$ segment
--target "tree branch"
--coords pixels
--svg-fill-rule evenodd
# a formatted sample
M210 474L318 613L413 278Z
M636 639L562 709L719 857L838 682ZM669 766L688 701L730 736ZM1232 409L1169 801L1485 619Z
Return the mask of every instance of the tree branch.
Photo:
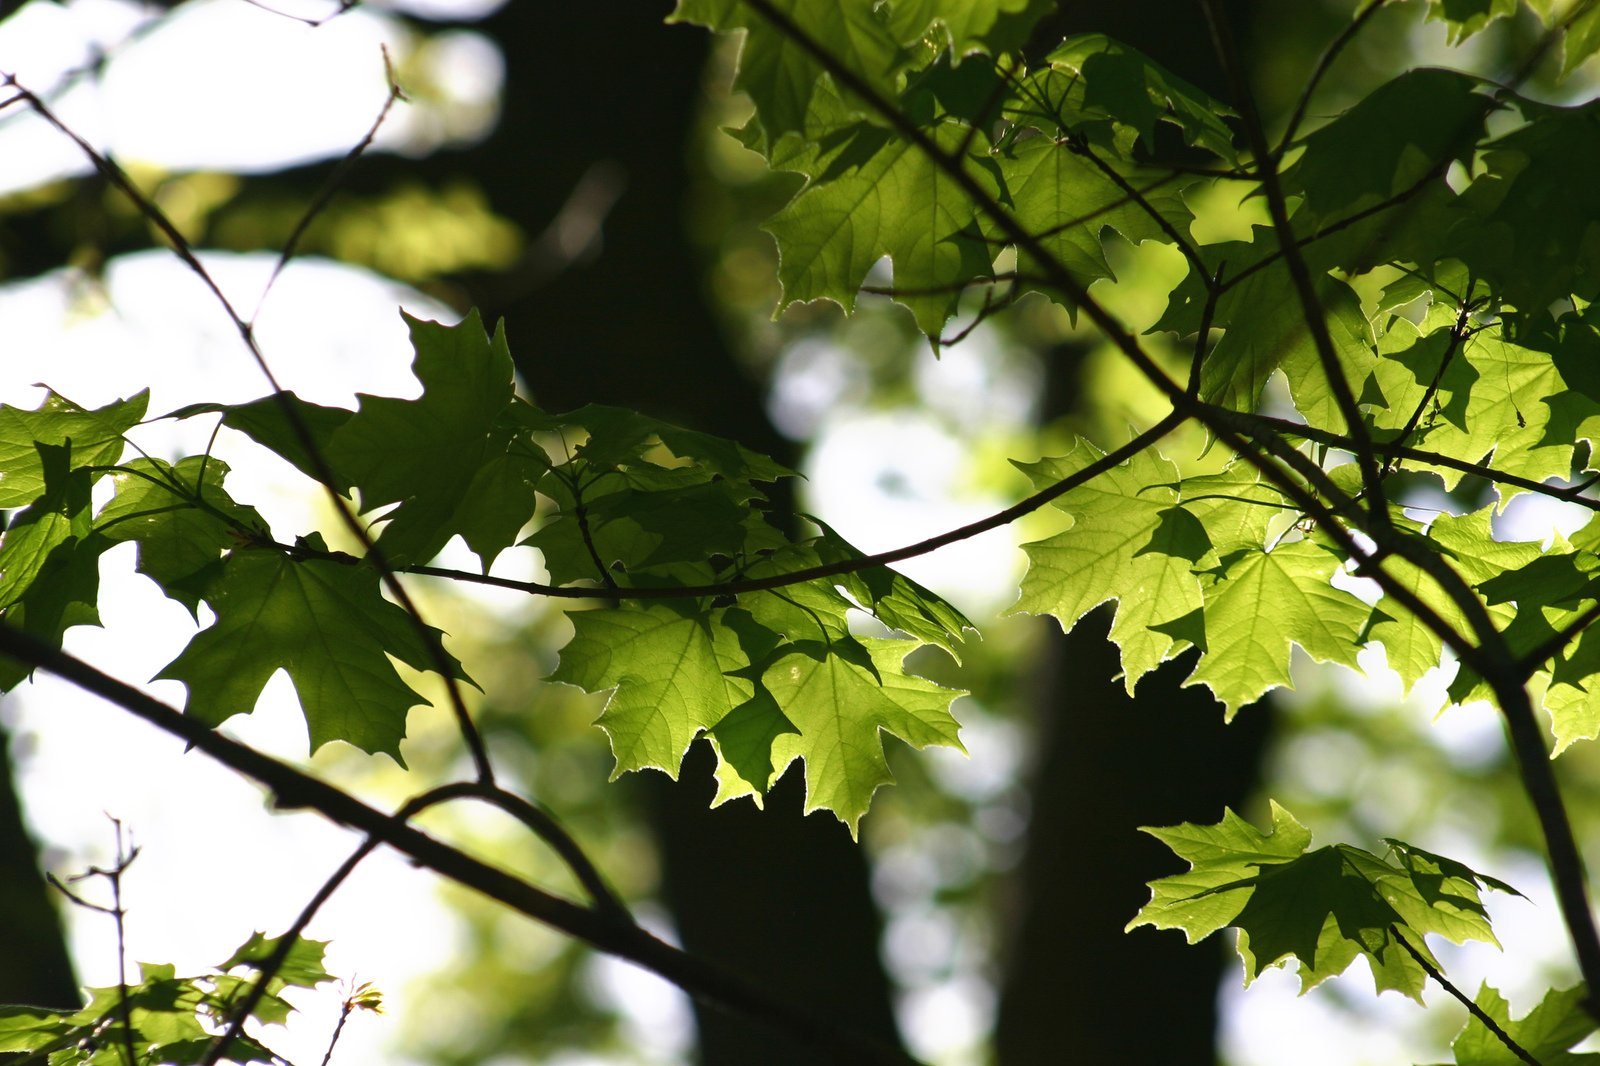
M1275 158L1267 142L1264 127L1239 62L1228 25L1217 10L1215 0L1201 0L1218 56L1236 97L1274 229L1321 366L1355 447L1354 453L1360 466L1373 532L1384 531L1391 525L1380 471L1367 428L1328 331L1325 312L1306 261L1294 236Z
M1402 934L1397 926L1391 924L1390 931L1397 941L1428 975L1450 994L1465 1006L1469 1013L1488 1029L1498 1040L1519 1059L1530 1066L1543 1066L1540 1062L1518 1043L1490 1016L1450 981L1414 946Z
M842 1063L860 1063L875 1066L917 1066L911 1058L783 1000L708 961L668 945L636 925L554 895L439 840L325 782L214 731L181 712L6 623L0 621L0 653L46 670L146 721L271 791L278 807L311 809L336 823L358 830L403 854L414 863L472 889L562 933L645 968L692 995L763 1024Z
M19 84L14 76L7 73L2 83L12 88L51 126L71 140L108 182L126 196L136 209L167 238L175 255L196 274L220 304L234 326L251 359L272 389L271 396L306 454L341 524L354 536L378 570L383 586L408 615L410 624L429 657L433 670L443 678L458 728L481 779L492 783L495 775L486 748L466 706L464 696L452 670L452 660L401 582L364 524L334 486L338 482L312 430L279 381L256 340L252 323L242 318L183 235L160 208L138 188L121 168L61 121L37 96ZM391 95L378 119L387 115L398 91L391 82ZM292 244L280 255L280 266L292 253Z

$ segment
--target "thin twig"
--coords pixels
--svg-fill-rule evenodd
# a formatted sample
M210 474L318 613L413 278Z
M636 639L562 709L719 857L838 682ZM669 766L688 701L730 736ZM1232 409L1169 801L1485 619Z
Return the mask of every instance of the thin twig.
M790 1039L846 1062L890 1066L915 1066L909 1056L778 997L711 962L666 944L640 927L556 896L441 841L321 780L229 738L176 709L5 622L0 622L0 652L57 676L162 729L238 773L269 788L278 806L308 808L335 822L374 837L422 866L599 950L632 961L695 996L769 1026Z
M227 313L253 362L273 390L271 394L303 450L343 526L355 538L378 571L384 587L408 615L409 622L427 652L431 668L443 678L453 715L481 780L493 782L494 772L481 736L471 718L449 654L445 650L440 637L429 625L366 527L335 487L337 479L309 425L280 383L255 338L253 326L240 315L179 230L159 207L150 200L117 164L63 123L42 101L8 74L3 82L25 96L32 108L49 124L75 143L98 172L133 203L138 211L169 240L173 253L199 277Z
M125 847L122 821L112 817L115 837L115 861L108 869L93 865L86 871L68 879L72 884L97 877L106 880L110 886L112 902L109 906L88 900L53 875L46 874L47 881L75 905L110 916L114 921L116 943L118 992L116 1012L121 1024L121 1040L117 1047L125 1057L126 1066L139 1066L131 1014L130 993L127 976L126 925L127 912L123 905L121 887L122 877L139 855L138 846Z
M1325 311L1308 265L1295 240L1275 158L1268 145L1263 124L1239 60L1228 23L1217 8L1216 0L1201 0L1220 63L1236 97L1247 139L1256 158L1256 170L1290 278L1297 294L1304 319L1334 399L1354 443L1374 532L1386 531L1390 524L1388 505L1370 435L1328 329Z
M1415 947L1402 934L1396 925L1391 924L1390 931L1397 941L1412 957L1426 973L1455 998L1509 1050L1519 1059L1530 1066L1544 1065L1519 1044L1490 1016L1450 981Z
M335 166L322 186L310 202L287 238L263 288L255 308L248 321L253 326L258 320L264 305L282 271L297 253L299 244L314 221L327 207L342 186L358 160L372 144L395 104L406 99L395 77L387 47L383 46L382 53L388 92L377 116L363 137Z
M1357 13L1343 31L1332 41L1319 58L1299 97L1295 108L1273 153L1274 158L1281 159L1288 147L1294 143L1296 133L1305 116L1315 90L1334 62L1360 31L1371 17L1390 0L1369 0L1368 4Z

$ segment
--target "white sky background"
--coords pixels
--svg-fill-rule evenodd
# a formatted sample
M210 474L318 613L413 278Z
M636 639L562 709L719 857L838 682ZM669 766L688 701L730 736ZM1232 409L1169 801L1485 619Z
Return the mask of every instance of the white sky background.
M109 813L123 820L144 850L127 883L129 955L203 973L256 930L279 933L356 841L312 814L268 815L259 790L123 713L46 678L0 708L16 734L25 811L59 874L111 860ZM123 161L258 171L345 152L367 131L387 95L379 45L405 50L407 33L379 11L361 7L315 30L234 0L189 5L164 30L118 52L101 82L84 79L52 102L64 122ZM266 392L231 324L194 275L166 252L148 252L110 263L103 288L65 273L0 287L0 403L35 407L41 380L81 404L96 406L152 385L152 413L199 401L235 402ZM819 438L809 469L814 509L867 552L908 542L986 515L1004 501L954 501L963 443L952 427L1021 418L1031 400L1016 382L996 379L980 332L969 345L919 364L919 392L946 405L937 418L853 412L805 390L842 366L827 350L795 354L781 403L792 412L813 404ZM449 317L407 289L347 266L299 260L280 277L257 326L261 344L283 384L315 402L352 406L354 393L415 394L400 306L424 317ZM455 950L455 927L426 876L383 854L370 858L312 926L311 936L331 940L330 970L381 986L395 1014L427 1007L405 999L407 977L433 968ZM1237 1066L1409 1063L1427 1049L1407 1046L1406 1021L1417 1009L1391 995L1375 1001L1352 975L1348 997L1375 1003L1372 1022L1357 1029L1320 994L1297 999L1294 978L1274 971L1247 992L1227 992L1226 1048ZM130 682L149 677L178 653L195 629L187 614L132 572L132 544L106 555L101 629L74 629L67 648ZM145 16L122 0L79 0L67 6L34 3L0 25L0 69L42 93L99 48L112 48ZM456 89L447 108L398 107L378 144L417 153L480 128L498 83L497 57L471 36L452 35L434 49L437 78ZM1506 874L1536 902L1490 900L1515 961L1479 947L1441 954L1466 988L1488 973L1526 1010L1528 956L1565 957L1542 870ZM903 566L980 618L1007 605L1021 564L1010 531L999 531ZM904 1003L914 1049L932 1058L969 1042L991 1022L992 993L972 978L980 959L963 974L922 988ZM0 192L89 169L70 141L14 109L0 113ZM312 505L295 493L305 482L226 437L217 452L235 466L234 497L258 506L287 538L307 527ZM281 675L254 716L233 719L227 731L291 760L304 754L304 726ZM603 973L672 1056L685 1041L682 1010L620 964ZM268 1032L268 1042L303 1066L319 1061L339 999L333 992L309 999L296 1026ZM81 980L103 985L115 981L114 938L107 918L68 911ZM207 266L245 314L254 307L271 266L270 257L206 256ZM354 1066L405 1060L384 1042L392 1023L360 1015L346 1028L336 1062ZM157 454L202 449L211 424L199 421L142 428L140 439ZM1496 727L1457 711L1440 725L1442 743L1482 744ZM182 703L182 687L168 681L147 688L168 703ZM279 6L317 16L329 7L286 1ZM1470 839L1457 849L1426 843L1472 863ZM894 453L873 443L889 433L902 443ZM977 759L984 741L968 736Z

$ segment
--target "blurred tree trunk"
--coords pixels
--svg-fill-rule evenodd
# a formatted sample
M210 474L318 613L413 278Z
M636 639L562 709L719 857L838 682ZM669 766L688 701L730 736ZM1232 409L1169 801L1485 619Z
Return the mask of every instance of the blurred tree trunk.
M1190 947L1181 935L1144 929L1125 934L1123 928L1149 897L1145 882L1186 868L1166 847L1138 830L1138 826L1217 821L1224 805L1238 806L1254 788L1268 718L1266 706L1247 708L1229 725L1205 689L1180 689L1192 655L1143 679L1133 699L1124 692L1116 648L1106 638L1110 615L1103 608L1050 642L1038 711L1037 762L1031 783L1032 814L1001 992L996 1044L1000 1066L1052 1066L1064 1062L1113 1062L1126 1066L1202 1066L1215 1060L1216 992L1225 970L1238 971L1238 962L1226 962L1222 940Z
M625 184L607 219L599 252L525 294L502 298L492 285L474 297L489 317L506 315L522 372L542 406L556 411L594 401L632 407L733 439L793 466L794 448L766 418L764 389L733 358L715 323L702 284L704 272L683 229L687 152L699 108L708 34L691 27L661 28L670 4L610 0L580 5L508 4L481 27L503 46L508 66L504 118L494 137L457 164L480 182L494 207L537 234L593 164L608 164ZM649 772L632 783L656 826L663 862L663 890L686 948L723 962L777 994L894 1045L899 1041L878 948L879 923L863 854L832 816L801 817L801 791L793 774L776 789L763 813L744 800L713 811L710 748L702 741L690 755L679 783ZM708 1066L815 1066L814 1050L785 1047L770 1031L713 1010L699 1010L700 1058Z
M40 875L37 850L24 825L12 770L9 735L0 725L0 1003L21 1003L68 1009L82 1005L77 985L50 889Z
M1217 942L1192 947L1179 935L1122 929L1149 897L1146 881L1185 869L1185 864L1138 827L1219 819L1223 806L1239 806L1255 789L1268 722L1266 706L1248 708L1229 726L1207 690L1180 688L1193 662L1192 653L1144 678L1131 698L1121 681L1117 649L1107 638L1111 613L1102 607L1065 635L1053 631L1037 680L1036 760L1030 785L1031 811L1025 858L1013 890L996 1033L998 1066L1053 1066L1064 1061L1114 1062L1127 1066L1203 1066L1216 1061L1217 987L1228 964ZM1040 53L1069 33L1101 32L1127 42L1223 101L1231 97L1197 4L1174 5L1164 0L1064 0L1034 36ZM1047 364L1046 416L1069 415L1084 393L1077 370L1081 350L1063 345ZM1224 5L1239 37L1247 38L1253 4L1235 1Z

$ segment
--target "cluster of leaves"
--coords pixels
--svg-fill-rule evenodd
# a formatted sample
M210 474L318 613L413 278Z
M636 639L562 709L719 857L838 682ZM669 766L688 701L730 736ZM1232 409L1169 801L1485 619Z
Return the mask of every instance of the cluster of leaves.
M1151 882L1152 898L1128 925L1182 930L1192 944L1226 927L1236 928L1247 983L1269 967L1297 961L1303 991L1343 972L1358 957L1366 958L1378 991L1394 990L1420 1001L1426 978L1440 975L1439 963L1425 943L1425 934L1436 933L1457 944L1472 940L1495 942L1479 893L1486 888L1520 895L1513 887L1452 860L1396 840L1386 839L1387 856L1341 844L1309 850L1311 833L1283 808L1272 803L1270 830L1263 832L1228 810L1216 825L1187 824L1146 830L1191 864L1188 872ZM1508 1002L1486 983L1475 999L1476 1012L1452 1044L1456 1066L1506 1066L1523 1061L1512 1045L1546 1066L1600 1061L1600 1055L1568 1050L1600 1029L1587 1004L1584 986L1552 991L1525 1017L1512 1022Z
M1070 526L1032 545L1018 609L1073 625L1091 609L1112 601L1127 687L1184 651L1197 651L1189 683L1207 685L1230 714L1289 681L1290 649L1353 667L1363 646L1378 644L1408 687L1457 656L1452 700L1541 698L1560 748L1600 733L1600 668L1588 627L1600 613L1596 522L1569 537L1518 542L1496 539L1493 512L1519 493L1538 492L1600 511L1583 480L1600 423L1600 219L1584 183L1600 161L1600 102L1556 107L1475 75L1440 69L1409 70L1305 133L1302 106L1273 146L1253 108L1226 106L1127 46L1098 35L1074 36L1032 62L1017 47L1038 5L892 2L843 10L798 0L680 0L674 18L745 36L735 84L750 96L755 115L733 136L805 184L766 226L778 245L783 304L827 298L849 311L883 259L892 267L891 295L938 348L957 315L985 317L1034 291L1087 318L1173 402L1169 423L1199 422L1224 460L1191 474L1152 448L1159 432L1112 451L1080 439L1066 454L1019 465ZM1237 923L1249 973L1293 955L1308 987L1365 954L1384 987L1417 995L1432 963L1423 935L1491 938L1476 888L1504 887L1451 861L1396 843L1388 860L1344 846L1304 854L1309 836L1280 811L1265 838L1230 815L1220 827L1158 831L1196 870L1155 884L1155 899L1133 924L1183 927L1194 937ZM1110 238L1171 245L1188 266L1151 331L1194 346L1186 381L1171 373L1153 345L1129 332L1088 290L1113 276L1104 244ZM1244 239L1205 243L1193 235L1191 203L1209 193L1265 200L1273 220ZM1563 75L1600 49L1596 4L1531 4L1564 52ZM1499 490L1493 504L1418 519L1416 485L1431 480L1435 505L1472 474ZM1520 9L1516 0L1428 6L1457 41ZM1524 775L1544 755L1522 743ZM1268 417L1267 405L1292 405L1295 418Z
M1121 42L1074 36L1033 62L1019 48L1045 7L1031 0L900 0L866 5L793 0L681 0L674 18L745 35L736 83L755 105L737 140L805 183L767 225L779 248L783 304L828 298L849 310L881 259L893 264L893 295L937 347L958 314L990 315L1035 292L1092 321L1173 404L1170 416L1128 445L1080 440L1064 454L1020 465L1068 528L1032 545L1018 610L1055 616L1065 628L1110 601L1128 688L1165 661L1196 651L1190 683L1207 685L1230 715L1289 679L1291 648L1353 667L1363 646L1378 644L1409 687L1455 652L1454 700L1499 700L1545 824L1564 901L1582 900L1582 877L1537 740L1530 756L1516 701L1542 698L1560 747L1599 733L1600 524L1549 542L1495 540L1490 507L1419 520L1405 486L1427 477L1444 494L1472 474L1511 496L1534 491L1599 510L1600 503L1558 480L1585 474L1600 418L1600 223L1585 178L1600 169L1600 103L1558 108L1467 73L1411 70L1303 136L1293 119L1274 148L1251 107L1229 108ZM127 433L147 416L142 395L89 412L54 394L36 411L0 408L0 508L19 508L0 543L0 620L58 645L68 626L96 623L98 558L116 542L136 542L139 569L207 626L161 674L188 687L188 713L211 725L252 709L269 676L286 669L304 707L313 750L334 739L399 758L408 709L426 701L390 660L470 684L438 632L383 594L395 571L484 580L498 555L517 544L540 551L550 583L496 582L606 605L577 613L554 680L610 695L601 719L621 771L653 767L675 775L689 745L703 733L718 751L718 801L762 794L794 759L804 760L808 809L828 808L854 830L876 787L890 779L881 737L960 748L950 691L905 670L908 654L928 644L955 654L969 621L939 597L858 553L823 524L799 538L768 520L764 487L792 473L735 443L601 405L555 415L516 395L507 343L471 316L457 328L412 321L419 399L362 396L356 411L317 406L284 392L245 405L198 404L172 416L217 415L380 524L357 558L311 532L284 544L225 488L226 466L210 456L125 458ZM1364 955L1384 987L1416 996L1437 967L1424 936L1493 939L1477 892L1506 885L1398 841L1385 858L1343 845L1308 852L1310 834L1277 808L1268 835L1238 820L1155 831L1194 867L1162 882L1134 923L1183 928L1193 938L1236 924L1250 975L1292 956L1309 987ZM1134 335L1089 292L1112 279L1107 237L1169 245L1188 263L1148 341ZM1263 198L1274 221L1243 239L1204 244L1191 230L1196 196ZM1578 1023L1563 992L1517 1024L1489 989L1478 1007L1562 1058ZM1535 11L1564 35L1566 71L1600 48L1600 5L1538 0ZM1222 459L1203 473L1186 470L1153 449L1163 432L1186 420L1204 427ZM1516 3L1431 4L1430 13L1464 38ZM482 575L429 565L458 536L481 561ZM1471 1028L1457 1043L1458 1062L1494 1061L1512 1042L1485 1051ZM1154 355L1194 338L1186 381ZM852 612L866 612L900 636L865 637ZM0 689L20 682L30 665L0 658ZM1376 583L1367 599L1349 591L1358 575ZM1290 404L1297 418L1269 417L1269 403Z
M793 474L731 441L669 425L635 412L593 405L554 416L515 395L511 359L502 333L489 338L475 315L456 327L412 321L419 399L363 396L356 411L313 405L288 393L239 405L195 405L173 414L181 418L212 414L383 519L373 549L390 567L415 570L459 535L487 570L501 552L519 542L539 549L554 585L612 604L572 616L576 632L554 677L593 692L614 689L602 718L621 771L653 767L675 774L691 741L706 732L720 753L718 800L763 794L793 759L806 761L809 808L828 808L854 828L876 788L890 779L879 730L912 744L961 746L948 706L957 693L904 671L903 660L924 643L955 651L969 621L939 597L883 567L734 595L719 588L860 557L827 527L796 541L768 521L762 485ZM307 718L312 751L334 739L400 759L408 709L425 701L389 660L471 681L434 631L382 596L377 565L331 549L317 533L277 543L256 511L228 496L225 464L209 456L123 459L126 433L147 415L144 395L89 412L54 394L36 411L0 407L6 506L21 506L0 546L4 621L57 643L66 627L97 622L98 556L120 541L138 544L138 569L198 618L202 603L216 616L159 675L187 686L187 712L213 725L251 710L274 671L287 670ZM907 638L857 637L848 615L863 608ZM115 487L109 502L95 509L90 491L103 478ZM26 664L6 661L5 688L23 679Z
M179 977L171 964L143 964L136 983L88 989L89 1002L77 1011L21 1006L0 1006L0 1053L24 1053L23 1061L45 1057L52 1066L128 1066L130 1060L152 1066L192 1066L206 1060L217 1034L234 1022L239 1007L257 983L256 971L279 949L279 940L256 933L212 973L194 977ZM334 979L323 968L324 942L295 940L249 1013L249 1020L265 1024L285 1025L294 1009L282 994L288 988L312 989ZM242 1033L233 1040L223 1061L268 1064L284 1061L256 1038ZM361 1005L376 1008L369 989Z

